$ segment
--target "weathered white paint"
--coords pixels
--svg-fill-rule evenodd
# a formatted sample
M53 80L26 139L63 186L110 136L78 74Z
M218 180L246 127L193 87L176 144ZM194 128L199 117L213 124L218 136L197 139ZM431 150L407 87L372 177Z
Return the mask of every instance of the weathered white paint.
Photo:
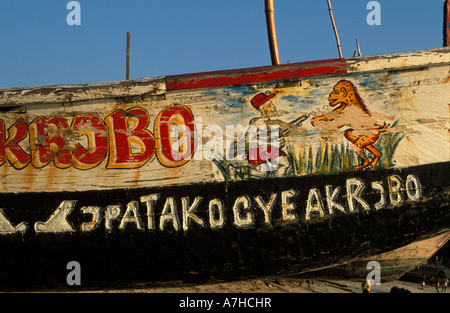
M172 224L173 229L177 232L180 228L179 225L179 221L177 211L177 204L174 197L167 197L165 203L164 208L161 215L160 220L159 229L163 231L166 227L166 223Z
M198 207L203 198L201 197L196 197L191 205L189 203L189 197L183 197L181 200L182 204L183 228L183 230L187 231L190 227L191 222L194 221L198 224L204 227L205 226L205 222L195 214L195 211Z
M377 190L380 196L380 200L376 203L374 205L375 209L379 210L380 209L384 208L387 202L386 201L386 195L385 190L381 182L377 181L376 182L372 182L372 189Z
M400 206L403 201L403 196L401 190L402 186L402 182L401 178L397 175L394 175L389 177L388 181L390 190L393 192L389 193L390 202L395 206Z
M340 189L341 189L339 186L333 189L334 188L330 185L326 185L325 188L326 194L326 198L328 210L330 214L334 214L335 210L336 209L341 212L345 212L345 208L343 206L336 202L337 199L340 193Z
M244 227L250 225L254 223L254 215L252 209L251 211L250 202L250 198L247 196L237 197L233 206L234 222L234 224L238 227Z
M119 205L111 205L106 208L105 217L105 229L107 230L111 230L113 226L112 227L112 222L117 219L118 219L121 213L121 209Z
M448 48L438 48L435 49L416 51L388 54L369 56L362 58L359 57L347 59L350 64L349 69L350 72L360 72L403 69L421 66L431 66L439 64L450 63L450 55L448 52Z
M81 210L84 214L88 214L92 216L91 220L90 222L86 222L82 224L81 229L84 232L88 232L93 230L98 227L100 223L99 223L102 218L102 208L97 206L90 206L86 207L82 207Z
M284 191L281 193L282 203L282 212L283 220L290 221L296 220L296 216L295 211L296 205L292 198L294 198L297 193L297 191L292 189L290 190Z
M355 210L355 203L357 203L363 208L368 211L370 210L370 206L367 202L363 200L361 196L363 191L365 188L365 184L363 180L355 178L351 178L347 180L346 188L347 190L347 195L348 205L350 212L356 211Z
M278 94L273 100L282 121L290 121L303 114L313 114L330 111L327 98L333 87L342 78L334 76L305 78L294 82L270 82L263 85L255 85L174 91L167 91L164 78L156 78L125 82L117 82L83 85L16 88L0 90L0 107L15 106L11 110L0 113L0 118L5 124L5 137L9 136L8 129L22 117L28 125L40 117L64 117L70 127L75 116L94 114L104 121L109 115L118 110L126 111L132 108L142 108L149 112L148 131L152 132L158 113L176 103L188 107L195 118L201 118L202 129L197 131L205 137L200 138L202 150L196 151L194 158L182 166L170 168L162 165L155 155L140 168L121 169L107 168L108 157L98 165L87 170L81 170L74 167L58 168L52 162L38 169L30 163L16 170L7 160L0 168L0 192L45 192L103 190L117 188L128 188L166 186L195 183L224 181L224 177L213 162L202 156L209 155L218 137L212 130L222 129L224 138L221 143L227 142L226 131L228 125L241 126L244 130L260 113L251 106L250 101L257 92L274 91ZM448 104L450 100L450 48L348 59L350 73L343 76L358 85L358 91L375 118L390 124L400 117L400 124L389 130L404 133L406 137L399 143L394 155L395 166L401 167L449 161L450 144L448 138ZM315 130L309 119L283 140L298 151L306 146L314 150L313 160L321 144L321 135L311 136ZM88 136L68 131L66 137L72 150L77 144L88 148ZM341 130L334 129L328 142L346 143ZM19 143L22 150L29 152L33 145L29 134ZM341 210L337 205L332 209ZM224 150L229 148L225 143ZM325 198L333 199L332 195Z
M271 224L271 218L273 209L277 198L277 194L275 193L271 195L271 196L268 203L265 203L261 196L259 196L255 197L255 200L261 210L263 211L264 215L264 219L266 224Z
M37 221L34 226L36 234L45 233L59 233L90 232L100 228L107 232L117 229L122 230L129 228L143 231L186 232L200 228L219 230L228 224L238 228L254 227L258 222L269 226L297 221L300 217L306 221L313 219L322 219L337 214L351 214L376 210L397 208L408 202L417 202L423 199L422 191L423 187L418 178L411 174L405 178L398 175L391 175L384 181L378 181L368 182L360 179L352 178L347 179L344 186L336 186L326 185L313 187L308 190L295 189L285 190L272 194L267 203L261 195L250 196L246 195L238 196L231 200L232 205L225 207L223 199L214 198L207 201L199 196L192 195L188 196L176 195L161 198L159 194L150 194L122 205L112 204L103 208L98 206L87 206L77 207L77 201L71 200L62 201L59 205L45 222ZM5 209L0 209L0 235L9 235L19 232L23 234L28 230L28 222L22 222L14 227L5 213ZM88 221L75 226L68 222L67 218L73 210L79 210L86 216ZM381 199L376 203L370 204L363 200L363 196L369 194L377 194ZM340 190L346 190L346 193L339 196L340 202L336 203ZM156 205L161 209L161 214L155 214ZM256 219L257 209L264 218ZM148 219L142 217L145 211ZM276 220L274 216L282 216ZM227 221L226 216L232 219ZM407 197L400 196L404 193ZM280 197L282 201L276 201ZM326 199L321 196L325 194Z
M225 224L224 208L223 201L220 199L214 199L209 202L209 222L210 224L212 229L218 229L222 228Z
M324 216L324 210L322 202L322 198L320 192L317 188L313 188L309 190L309 191L306 209L306 213L305 218L306 220L310 219L310 216L312 212L316 212L320 214L320 216Z
M406 179L406 189L407 195L409 199L416 202L420 201L421 198L422 200L422 187L418 179L413 175L408 175Z
M156 78L147 78L128 81L117 81L93 83L88 84L72 85L38 86L0 89L0 107L13 106L20 106L34 104L47 104L75 102L105 99L142 96L143 97L161 95L165 93L165 82L161 76Z
M144 196L140 198L141 202L146 204L147 212L147 221L148 229L155 229L156 226L155 221L155 213L154 204L159 198L159 194L152 194L150 195Z
M140 214L138 208L139 206L137 201L133 201L129 203L128 202L127 208L121 220L119 227L119 229L125 229L126 225L130 223L134 224L136 229L140 230L144 230L144 228Z
M45 222L35 222L34 228L36 233L46 233L73 232L76 230L72 226L67 220L67 216L74 210L77 201L73 200L66 200L61 203L59 207L55 210L51 217Z
M28 223L24 222L22 222L16 226L14 227L9 220L5 215L2 209L0 209L0 235L4 235L13 234L18 232L23 234L27 231L28 227Z

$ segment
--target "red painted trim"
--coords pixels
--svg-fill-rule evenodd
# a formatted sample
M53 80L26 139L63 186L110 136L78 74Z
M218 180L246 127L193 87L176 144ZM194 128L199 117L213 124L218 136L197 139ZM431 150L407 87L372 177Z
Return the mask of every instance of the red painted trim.
M347 63L345 59L332 59L326 60L288 64L235 70L198 73L170 76L166 76L166 85L167 91L225 86L241 84L246 84L293 79L326 75L347 73Z

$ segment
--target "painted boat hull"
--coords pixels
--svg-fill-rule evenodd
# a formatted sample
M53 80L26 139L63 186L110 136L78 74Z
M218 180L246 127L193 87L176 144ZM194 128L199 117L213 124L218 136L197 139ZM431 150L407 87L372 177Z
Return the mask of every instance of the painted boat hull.
M445 271L448 277L448 269L436 267L422 267L423 263L433 257L450 239L450 233L447 232L428 239L416 241L403 247L377 255L359 260L355 260L347 264L335 266L320 270L289 276L288 279L332 279L343 280L341 279L364 282L368 276L375 279L375 275L369 275L376 267L370 266L370 262L375 261L379 263L379 276L380 282L387 282L400 279L413 281L419 283L422 275L425 271L428 278L436 276L439 271Z
M81 271L81 286L108 287L135 282L200 283L302 273L368 258L450 231L449 197L450 173L447 101L450 95L450 48L425 51L348 60L330 60L242 70L182 75L126 82L102 83L83 86L54 86L0 90L0 177L0 288L5 289L23 289L53 285L68 287L74 274L70 265L74 260ZM220 153L250 136L251 126L277 126L279 144L251 150L245 147L244 159L229 158ZM226 131L229 125L246 125L245 135L234 134L230 144ZM333 97L345 97L352 87L354 113Z
M448 212L448 191L442 190L439 182L446 179L450 164L446 163L430 167L412 167L407 169L386 171L375 171L353 174L352 177L367 181L369 177L375 181L385 181L392 174L408 175L413 172L427 188L422 201L415 203L407 202L394 208L373 211L312 218L306 222L301 215L301 207L297 208L302 221L282 222L282 202L275 204L270 224L266 225L263 214L255 215L253 224L243 228L236 228L233 206L243 191L252 198L294 189L301 190L319 186L325 181L336 186L345 186L349 174L323 175L279 180L275 183L255 181L227 185L219 184L206 184L177 187L104 192L95 192L22 195L3 195L4 201L15 204L17 215L10 214L9 218L12 224L23 219L23 211L30 210L35 218L27 220L33 224L44 221L55 212L54 205L69 201L77 201L66 220L73 230L69 232L30 233L3 236L0 263L4 269L1 281L4 287L65 283L68 261L78 261L82 267L83 286L88 286L140 281L151 282L183 281L187 283L198 283L300 273L349 262L399 248L406 244L432 237L447 229L450 222ZM210 201L219 197L223 200L225 224L219 231L193 224L190 232L176 231L171 224L165 232L148 229L149 224L143 221L143 230L137 230L132 223L119 230L121 219L111 221L111 231L101 226L88 232L82 230L82 224L90 222L80 208L87 206L107 207L113 203L130 203L150 194L157 194L163 199L175 195L177 203L184 195L202 196L205 202L197 211L198 218L208 222ZM362 198L368 203L378 203L377 195ZM155 206L155 217L162 213L164 201L159 206ZM305 195L297 202L306 204Z

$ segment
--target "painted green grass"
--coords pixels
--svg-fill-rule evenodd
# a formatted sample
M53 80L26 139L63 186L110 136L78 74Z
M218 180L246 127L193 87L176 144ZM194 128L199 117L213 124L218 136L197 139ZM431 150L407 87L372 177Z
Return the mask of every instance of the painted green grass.
M226 181L237 180L246 180L251 178L251 166L246 164L242 161L238 161L220 160L215 159L211 161L215 164ZM234 172L234 180L230 171L230 170Z
M397 147L406 134L405 132L388 132L390 133L383 134L375 144L375 145L382 153L382 157L381 157L378 165L382 167L390 167L395 166L394 155ZM400 120L396 120L390 127L394 127L398 125L399 121Z
M320 146L314 149L310 146L301 147L290 145L286 147L285 151L289 159L290 166L285 176L296 176L313 174L318 173L332 173L346 171L351 171L353 167L361 163L362 161L357 154L354 147L348 142L343 142L340 144L335 144L323 142ZM395 166L394 154L398 145L405 135L403 132L386 132L381 135L375 146L381 151L382 155L376 167L379 168L386 168ZM213 161L226 181L233 180L244 180L252 178L251 173L251 166L244 161L214 160ZM398 125L397 119L390 127ZM230 173L230 169L234 172L234 176ZM367 152L369 157L371 153Z
M288 147L287 152L291 166L286 175L292 176L305 175L316 173L337 172L350 170L355 166L363 162L349 142L340 144L332 144L324 142L313 152L312 147L298 148L291 146ZM376 167L388 168L395 165L394 154L398 145L405 135L403 132L386 132L381 135L378 141L374 144L380 151L382 155ZM390 127L398 125L397 119ZM370 152L366 153L370 156Z
M291 166L285 176L293 176L306 175L316 173L335 172L349 170L357 164L357 154L347 145L342 144L340 145L336 144L322 143L313 154L313 149L311 146L297 149L293 146L289 146L286 150Z

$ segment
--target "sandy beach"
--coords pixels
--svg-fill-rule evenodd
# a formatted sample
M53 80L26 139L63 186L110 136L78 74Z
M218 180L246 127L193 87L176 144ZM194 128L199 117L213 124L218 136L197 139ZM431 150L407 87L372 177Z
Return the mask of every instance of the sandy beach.
M332 280L322 279L309 281L309 287L307 280L298 280L274 278L264 278L266 279L245 280L245 281L190 286L170 287L156 287L143 284L138 284L122 289L93 291L103 293L362 293L361 282L344 280ZM393 287L402 288L412 293L437 293L434 285L429 284L422 289L419 283L398 280L389 282L383 282L379 285L372 286L370 293L390 293Z

